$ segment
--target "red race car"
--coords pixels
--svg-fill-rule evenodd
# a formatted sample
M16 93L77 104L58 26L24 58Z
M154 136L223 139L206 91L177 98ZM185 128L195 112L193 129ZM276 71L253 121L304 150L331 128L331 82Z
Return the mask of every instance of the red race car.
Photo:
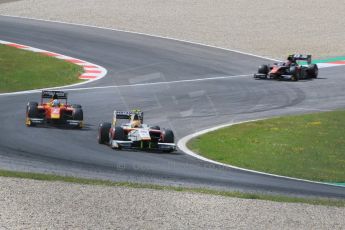
M42 91L40 105L36 102L28 102L26 110L26 126L33 126L43 124L65 125L69 127L82 128L83 126L83 111L81 105L76 104L72 105L67 103L67 93L60 91ZM62 100L65 103L61 103Z
M288 56L287 60L285 62L275 63L272 65L261 65L258 70L258 73L254 74L254 78L259 79L267 79L284 80L284 79L288 80L297 81L301 79L317 78L318 74L318 67L316 64L312 64L311 59L311 55L292 54ZM306 63L298 63L303 60Z

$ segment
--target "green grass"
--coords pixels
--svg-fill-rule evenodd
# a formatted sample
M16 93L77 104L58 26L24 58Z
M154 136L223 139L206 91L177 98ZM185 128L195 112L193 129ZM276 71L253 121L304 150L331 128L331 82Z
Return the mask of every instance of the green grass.
M332 112L328 112L295 116L288 116L254 122L240 124L225 128L205 134L190 141L187 145L189 148L203 156L221 162L241 167L275 174L324 182L345 182L345 111L336 111Z
M332 199L310 198L300 198L285 196L271 195L261 194L247 193L237 192L219 191L207 189L195 188L190 188L169 186L165 186L149 184L134 183L128 182L115 182L104 180L90 179L71 177L48 174L35 173L19 172L4 170L0 170L0 176L5 177L13 177L18 178L38 180L47 181L58 181L78 184L82 184L100 186L114 186L134 188L149 189L168 191L187 192L206 194L212 195L216 195L228 197L232 197L246 199L250 199L265 200L277 202L298 203L303 203L315 205L320 205L341 207L345 207L345 200Z
M0 93L34 89L58 86L66 85L83 81L77 78L82 72L82 67L62 60L29 51L22 50L4 45L0 45Z

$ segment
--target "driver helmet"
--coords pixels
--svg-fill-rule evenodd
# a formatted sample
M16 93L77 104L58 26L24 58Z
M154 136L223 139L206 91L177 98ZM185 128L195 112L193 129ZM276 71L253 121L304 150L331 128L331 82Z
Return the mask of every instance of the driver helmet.
M141 126L141 122L138 120L134 121L132 121L132 125L131 123L132 128L139 128Z
M138 114L135 114L133 117L131 124L132 128L139 128L141 126L141 122L139 118Z
M60 105L60 103L58 99L54 99L52 103L52 106L55 107L59 107Z

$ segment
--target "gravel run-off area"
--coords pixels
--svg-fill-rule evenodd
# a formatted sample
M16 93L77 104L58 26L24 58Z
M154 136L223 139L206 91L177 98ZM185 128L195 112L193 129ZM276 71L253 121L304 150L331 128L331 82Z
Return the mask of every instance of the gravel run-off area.
M312 54L316 57L323 57L344 55L345 26L345 5L343 0L306 0L302 1L292 0L234 0L230 1L218 0L191 0L187 1L179 0L166 1L158 0L85 0L81 1L59 0L24 0L0 5L0 14L5 14L85 24L118 29L159 35L223 47L275 58L284 58L288 54L296 52Z
M7 178L0 178L1 187L0 192L0 227L11 229L20 228L24 229L28 228L37 229L45 228L54 229L58 228L69 229L81 228L86 229L177 229L305 229L343 229L344 223L345 209L341 208L300 204L281 203L257 200L249 200L210 195L182 192L164 191L145 189L137 189L122 187L93 186L56 182L49 182Z
M296 52L312 54L317 57L344 56L345 26L345 5L343 0L307 0L303 1L287 0L235 0L231 1L211 0L198 1L194 0L185 1L179 0L166 1L158 0L85 0L81 1L59 0L24 0L20 1L0 0L0 14L45 19L85 24L144 33L186 40L281 59L288 54ZM118 228L123 229L244 229L345 229L345 209L342 208L241 199L191 193L117 187L92 186L57 182L46 182L20 179L0 178L0 229L110 229Z

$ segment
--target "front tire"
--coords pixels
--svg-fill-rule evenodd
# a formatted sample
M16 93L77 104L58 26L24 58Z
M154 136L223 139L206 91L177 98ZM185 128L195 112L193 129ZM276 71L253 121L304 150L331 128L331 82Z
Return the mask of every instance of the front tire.
M268 75L269 69L268 65L261 65L260 67L259 65L258 72L260 74Z

